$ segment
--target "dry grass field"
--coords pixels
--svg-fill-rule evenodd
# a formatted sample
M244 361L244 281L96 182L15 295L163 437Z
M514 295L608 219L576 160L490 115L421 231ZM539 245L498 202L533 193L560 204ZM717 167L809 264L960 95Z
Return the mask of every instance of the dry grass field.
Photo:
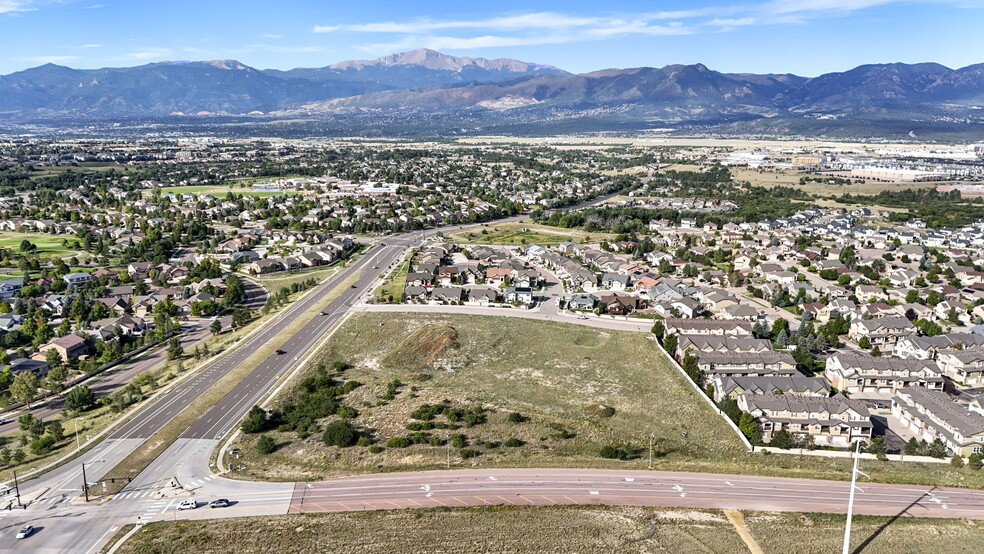
M385 445L389 439L409 434L410 413L424 404L437 404L447 399L455 407L485 407L488 422L450 432L466 434L470 447L482 453L469 459L453 456L454 467L646 467L645 456L623 462L599 457L601 446L629 442L640 446L654 432L662 464L741 454L741 444L720 418L700 400L678 373L661 357L654 342L639 333L597 330L574 325L521 319L475 316L371 313L357 315L341 327L320 357L324 362L343 361L353 365L340 379L364 383L346 396L344 403L360 412L353 422L360 429L371 429L377 445ZM420 444L373 453L364 446L341 448L325 446L317 433L301 440L296 433L271 432L281 447L273 454L262 456L254 452L255 434L240 439L247 469L239 472L241 478L281 480L315 479L353 473L446 467L446 446ZM393 399L383 400L389 383L398 378L403 384ZM507 447L502 444L512 437L525 443L520 447ZM526 420L516 424L507 419L515 411ZM448 432L435 428L431 436L443 440Z
M446 234L445 238L450 242L465 244L518 245L534 244L545 245L554 245L567 241L590 243L613 240L614 235L602 232L588 233L578 229L570 229L547 226L524 221L525 222L495 224L460 230Z
M236 552L252 553L269 552L270 545L281 545L277 551L296 553L340 552L353 553L526 553L697 552L733 554L750 551L726 517L718 510L680 510L591 506L587 507L500 507L340 513L153 523L144 527L120 548L119 553ZM867 554L894 554L924 552L945 552L955 554L978 552L984 536L984 526L957 520L900 519L895 521L882 517L855 517L852 546ZM754 540L769 554L804 553L827 553L839 551L845 517L810 514L745 513L744 518Z

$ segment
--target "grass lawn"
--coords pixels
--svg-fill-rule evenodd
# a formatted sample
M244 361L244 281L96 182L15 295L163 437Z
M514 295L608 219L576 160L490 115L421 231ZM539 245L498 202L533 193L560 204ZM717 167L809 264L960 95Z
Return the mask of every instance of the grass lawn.
M9 248L18 249L23 240L28 240L36 246L38 254L42 256L57 256L66 257L80 254L76 250L63 246L63 241L67 239L71 242L77 239L72 235L58 235L39 233L29 233L11 232L7 231L5 232L0 232L0 248Z
M312 278L321 281L333 275L344 266L340 263L327 268L323 267L301 270L288 273L283 272L265 275L250 276L244 272L243 276L256 281L265 287L270 293L274 293L281 288L288 287L297 282L303 282Z
M613 240L614 234L600 232L590 233L577 229L569 229L554 227L527 222L511 222L455 231L444 235L449 242L468 244L517 245L529 244L554 245L567 241L590 243Z
M253 191L250 187L228 186L200 185L191 185L187 186L167 187L161 189L162 193L185 194L183 193L200 194L210 194L218 198L222 198L229 192L250 196L263 197L276 196L286 194L291 191ZM152 189L147 189L144 193L145 197L149 197Z
M403 301L403 295L410 266L410 260L405 258L387 277L381 286L373 292L373 296L380 301L385 301L388 297L392 296L394 301L399 303Z
M722 511L592 506L558 506L554 507L503 507L405 510L219 519L206 521L155 522L140 529L118 552L152 552L163 553L211 550L217 545L235 552L268 552L270 544L289 544L292 552L347 552L352 554L383 552L426 553L473 552L542 552L546 553L679 552L736 553L749 551ZM877 531L890 520L883 517L855 517L852 545L859 545L871 538L863 551L867 554L919 552L977 553L984 534L984 527L956 520L902 518ZM750 512L743 514L752 536L766 553L826 553L839 551L844 522L844 516L780 514Z
M654 432L664 463L737 456L743 452L740 442L660 355L654 342L639 333L594 330L577 325L487 316L367 313L354 315L337 333L318 358L322 361L344 361L354 365L341 378L365 384L346 395L344 403L360 412L353 422L362 429L373 429L377 445L408 434L409 413L426 403L435 404L447 399L458 407L484 406L488 422L452 432L466 434L471 448L482 451L480 456L465 460L456 454L452 462L457 467L647 467L644 455L626 462L600 458L600 447L628 442L640 445ZM446 447L420 444L373 454L366 447L336 448L323 445L317 432L302 440L293 432L270 432L281 446L276 453L262 457L254 451L255 434L239 438L247 469L240 472L244 479L305 480L362 472L441 468L446 464ZM388 384L396 378L404 384L392 400L384 400ZM521 447L489 446L512 438L525 442ZM528 420L519 424L507 421L510 412L519 412ZM444 439L445 430L432 430L433 438Z

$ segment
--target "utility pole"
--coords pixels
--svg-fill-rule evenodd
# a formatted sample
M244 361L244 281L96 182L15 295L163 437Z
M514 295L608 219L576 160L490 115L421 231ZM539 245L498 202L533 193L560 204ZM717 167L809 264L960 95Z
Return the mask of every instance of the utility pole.
M80 418L76 417L74 420L75 424L75 436L77 444L77 454L80 450L80 444L78 432L78 423Z
M855 496L855 490L862 490L856 484L857 476L859 473L870 478L868 475L858 469L860 458L860 451L861 441L857 441L854 455L854 460L849 498L845 531L842 554L849 554L850 550L850 542L852 523L853 507Z
M653 461L653 444L654 438L653 434L650 434L649 439L649 456L648 465L649 469L652 469Z
M18 508L22 508L23 506L20 500L19 490L19 486L16 474L16 471L14 471L13 474L15 488L15 492Z
M451 444L449 438L449 430L446 429L447 461L447 468L451 469L450 468L451 460Z
M88 483L86 478L85 469L85 462L82 462L83 489L86 502L89 502L88 489Z

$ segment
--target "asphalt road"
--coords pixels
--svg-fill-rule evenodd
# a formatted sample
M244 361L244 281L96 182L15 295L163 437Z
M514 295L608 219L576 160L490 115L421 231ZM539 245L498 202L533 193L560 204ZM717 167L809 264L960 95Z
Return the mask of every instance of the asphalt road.
M326 481L296 484L290 506L290 513L391 509L447 506L593 504L635 506L657 506L774 511L794 511L846 513L850 484L845 482L738 475L669 472L568 469L469 469L463 470L356 476ZM961 489L875 483L858 483L863 491L856 494L854 511L859 514L984 519L984 491Z
M111 393L125 385L136 376L167 361L167 350L163 345L145 353L133 361L123 363L79 384L88 385L97 398ZM64 401L63 395L35 404L30 410L20 409L3 415L9 422L0 426L0 436L16 432L19 428L15 419L26 412L31 412L36 418L49 419L62 413ZM197 319L193 319L183 324L183 331L180 337L181 344L185 351L190 351L210 335L209 322ZM266 303L268 296L267 291L260 285L246 278L245 283L246 299L245 306L250 309L258 309ZM229 327L229 317L224 319L224 328Z

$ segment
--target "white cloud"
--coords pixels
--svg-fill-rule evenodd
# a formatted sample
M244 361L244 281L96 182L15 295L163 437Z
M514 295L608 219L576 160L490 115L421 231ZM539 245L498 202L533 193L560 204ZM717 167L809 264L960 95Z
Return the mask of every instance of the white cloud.
M282 38L282 36L278 34L263 33L265 34L261 34L262 38L271 39L278 39Z
M168 48L154 48L130 53L124 57L128 59L141 60L155 59L164 57L172 53L172 50Z
M23 12L36 10L36 8L31 7L31 1L27 0L0 0L0 14Z
M92 43L82 45L81 48L102 48L105 46L104 45Z
M440 20L427 18L416 18L404 21L385 21L313 26L314 33L345 33L402 35L397 40L364 44L356 48L369 52L383 52L410 48L459 49L598 41L630 36L677 36L700 32L727 31L755 25L791 25L818 18L842 16L853 11L901 2L936 3L962 2L967 0L762 0L756 3L624 15L587 16L548 12L539 12L481 18Z

